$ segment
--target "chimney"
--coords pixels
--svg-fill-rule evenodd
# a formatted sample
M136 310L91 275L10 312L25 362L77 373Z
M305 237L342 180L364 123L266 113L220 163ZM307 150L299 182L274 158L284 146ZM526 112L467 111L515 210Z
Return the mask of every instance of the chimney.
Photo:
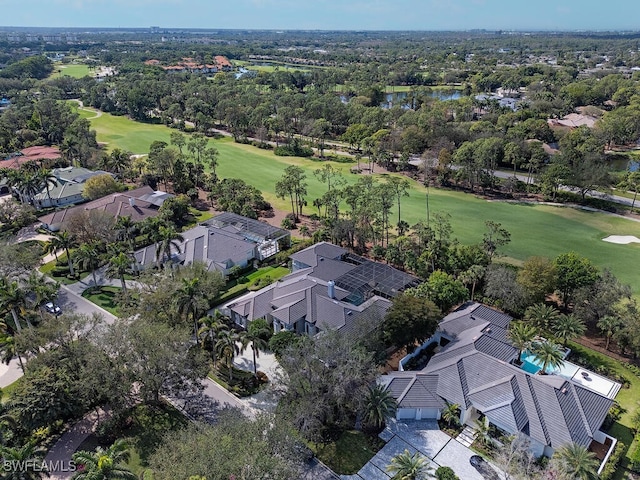
M131 207L135 207L136 204L135 199L134 197L129 197L129 204Z
M335 282L332 280L330 280L327 284L328 295L330 299L335 299Z

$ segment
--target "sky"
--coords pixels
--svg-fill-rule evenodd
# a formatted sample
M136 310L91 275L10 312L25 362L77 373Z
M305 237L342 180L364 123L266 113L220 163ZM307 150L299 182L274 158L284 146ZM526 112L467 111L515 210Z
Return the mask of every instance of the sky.
M181 28L307 30L466 30L472 29L503 30L640 30L640 1L634 0L354 0L0 0L0 26L73 27L144 27Z

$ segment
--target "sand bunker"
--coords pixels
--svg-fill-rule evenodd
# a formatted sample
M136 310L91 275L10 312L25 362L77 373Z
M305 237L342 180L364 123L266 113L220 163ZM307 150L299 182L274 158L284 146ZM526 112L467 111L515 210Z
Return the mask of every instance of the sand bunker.
M603 241L617 244L621 244L640 243L640 239L638 237L629 235L624 236L616 235L611 235L603 239Z

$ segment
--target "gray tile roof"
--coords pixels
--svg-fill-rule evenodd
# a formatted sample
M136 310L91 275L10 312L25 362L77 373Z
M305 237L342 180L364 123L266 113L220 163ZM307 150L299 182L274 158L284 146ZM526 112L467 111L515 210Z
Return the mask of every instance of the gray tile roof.
M406 372L398 377L406 378L407 374L436 376L438 381L431 384L431 391L451 403L456 403L466 408L473 406L486 415L490 421L507 429L512 433L522 432L534 439L554 448L573 442L587 447L602 424L613 400L564 378L554 375L532 375L510 363L517 355L517 350L505 339L509 316L478 304L470 304L445 317L440 325L441 332L452 339L441 352L434 355L422 372ZM391 389L394 397L400 398L399 387Z
M289 257L293 260L308 266L317 266L321 258L337 260L348 252L343 248L327 242L320 242L305 249L295 253Z
M204 262L210 270L226 270L236 264L246 263L250 259L255 257L255 243L247 241L241 236L228 233L219 229L197 226L182 233L184 241L179 243L179 248L176 252L178 261L185 264L190 264L194 262ZM155 245L151 245L136 252L135 257L139 264L146 266L155 263Z
M298 264L299 269L255 294L228 305L231 310L250 321L270 315L287 325L291 326L302 319L310 325L314 325L320 329L334 329L353 337L366 333L378 326L391 304L387 299L374 295L355 303L351 299L352 292L336 283L333 298L329 298L328 283L357 268L357 265L340 260L347 254L345 249L326 242L321 242L291 256Z

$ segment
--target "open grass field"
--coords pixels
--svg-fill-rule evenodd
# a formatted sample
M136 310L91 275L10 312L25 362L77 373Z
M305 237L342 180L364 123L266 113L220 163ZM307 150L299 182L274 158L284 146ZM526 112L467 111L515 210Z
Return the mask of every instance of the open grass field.
M69 76L75 78L81 78L87 75L92 74L88 66L84 64L67 64L55 63L54 66L54 71L51 76L51 78L57 78L63 76Z
M607 267L622 281L631 285L635 293L640 293L640 278L637 274L637 266L640 262L640 244L619 245L603 242L602 238L612 234L640 236L640 223L607 214L553 206L489 201L461 192L430 188L429 203L431 215L437 212L449 212L455 237L463 243L481 242L486 219L500 222L511 234L511 243L502 251L512 263L518 263L533 255L554 256L572 250L589 258L602 268ZM290 208L287 201L275 198L275 184L287 166L293 164L303 167L307 175L309 206L304 209L307 214L318 212L311 206L312 200L322 195L326 187L314 177L313 171L321 166L322 162L294 157L277 157L270 151L258 149L250 145L236 144L229 138L209 141L220 151L218 176L241 178L261 190L267 200L277 207L286 210ZM137 123L127 118L104 114L90 119L98 135L98 141L106 142L109 149L117 147L139 154L147 153L151 142L155 140L169 141L170 129L162 125ZM421 184L411 181L410 196L402 200L402 218L411 224L426 219L426 190ZM334 167L343 172L348 182L353 183L359 177L349 172L352 164L332 163Z

